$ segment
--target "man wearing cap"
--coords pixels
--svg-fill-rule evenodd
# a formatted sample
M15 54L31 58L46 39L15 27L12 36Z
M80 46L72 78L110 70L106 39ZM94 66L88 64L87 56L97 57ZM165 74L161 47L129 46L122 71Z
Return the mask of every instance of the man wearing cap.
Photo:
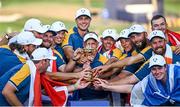
M65 33L69 33L68 32L63 22L59 21L54 22L51 26L51 30L56 32L57 34L57 35L53 37L54 45L54 49L56 49L61 55L64 61L66 61L67 60L64 54L64 52L62 48L62 42L63 42L65 37Z
M66 90L71 91L79 89L86 87L89 83L83 83L81 78L76 84L76 87L75 85L71 85L67 87L63 87L65 88L63 92L59 90L61 89L57 87L53 87L52 83L56 85L54 86L62 86L66 84L54 82L48 79L44 74L49 65L49 60L54 60L57 58L49 54L47 49L45 48L37 48L32 54L32 61L28 60L25 64L21 64L15 67L9 71L1 77L0 76L0 80L2 84L0 87L1 92L0 95L0 105L3 106L7 106L11 105L18 106L22 106L28 97L29 99L29 106L41 106L41 88L41 84L45 89L45 90L50 97L54 106L64 106L67 99L67 96L62 96L66 94L67 94ZM56 95L60 93L62 97L57 96ZM62 100L64 101L62 103L61 99ZM51 90L51 92L48 91ZM49 90L46 89L48 88Z
M32 19L29 19L25 22L23 30L26 31L32 32L35 36L37 38L43 39L42 38L44 34L48 29L48 27L42 24L40 20L35 18L30 18Z
M73 79L78 79L82 77L84 77L84 76L89 74L89 72L82 71L80 70L82 72L70 73L66 73L66 69L71 70L73 69L75 64L77 63L73 62L73 64L71 67L71 62L69 66L67 66L62 57L60 53L54 49L52 48L53 42L53 37L57 35L57 34L53 29L52 31L52 27L49 27L49 29L44 35L42 39L43 39L42 45L41 46L46 48L47 50L48 48L49 54L50 54L57 57L57 59L55 60L50 60L50 65L47 70L48 72L45 73L49 76L50 76L51 79L60 80L58 81L63 81Z
M166 64L166 62L163 56L159 55L153 55L150 59L150 63L148 67L150 69L151 73L142 80L135 85L130 84L118 85L108 85L108 82L104 80L100 79L96 79L97 81L96 80L97 85L101 87L105 90L108 90L123 93L131 93L131 105L138 105L153 106L157 106L161 105L166 106L180 105L180 100L179 95L180 97L180 90L179 92L180 86L178 82L180 78L179 79L180 75L179 69L180 71L180 65L176 64Z
M180 34L174 32L169 30L170 29L167 29L168 26L166 20L164 16L160 15L156 15L152 17L151 22L152 30L161 30L165 35L168 43L169 41L170 45L177 46L175 45L180 45Z
M25 63L28 58L29 60L29 57L36 47L37 46L39 46L42 42L42 40L34 37L33 33L29 32L22 32L20 33L16 36L15 36L12 38L10 40L8 44L9 45L4 45L0 47L0 60L1 58L0 65L0 76L1 76L6 72L15 66L19 64Z
M130 73L134 73L142 64L146 57L144 56L150 56L147 58L150 58L152 53L151 53L152 51L151 46L150 48L147 38L146 40L147 34L147 33L144 28L143 26L139 25L133 25L129 28L130 32L129 35L128 35L131 40L133 43L136 49L136 50L139 54L131 56L131 57L124 58L123 60L119 61L116 62L108 65L105 65L101 67L97 67L96 70L101 70L98 72L103 72L108 70L112 68L122 68L126 66L125 70L129 72Z
M103 31L101 40L102 44L102 45L99 46L98 51L109 59L112 57L121 58L119 57L123 54L122 53L119 49L115 47L116 38L117 34L115 29L105 29L107 30Z
M107 58L99 53L98 54L97 47L98 49L99 40L97 34L94 33L94 32L90 32L85 35L83 41L84 39L84 49L81 50L84 51L82 55L86 54L87 55L86 58L87 60L85 61L83 66L89 67L90 65L90 71L93 72L92 69L93 68L94 68L101 65L105 64L108 60ZM80 90L77 92L79 97L77 98L84 100L101 99L107 99L108 93L109 92L99 91L95 90L93 87L91 88L86 88L82 90ZM86 81L92 81L94 76L94 75L88 80ZM82 56L81 56L76 60L81 60L82 58Z
M177 56L173 51L172 48L168 45L165 39L165 36L163 32L159 30L155 30L151 32L149 38L148 38L150 41L151 45L153 52L152 50L152 55L155 54L164 56L166 60L167 64L175 64L180 62L180 58L178 54ZM150 70L148 68L149 62L148 60L135 72L136 73L127 77L117 81L111 82L111 84L133 84L141 80L145 77L150 73Z
M64 40L62 45L64 50L65 55L70 62L72 59L73 54L76 49L79 48L83 48L83 39L84 35L88 32L88 29L90 25L91 19L91 15L89 10L85 8L80 8L82 9L77 10L75 17L75 21L77 25L77 27L72 28L74 29L69 30L67 36L65 36L65 40Z

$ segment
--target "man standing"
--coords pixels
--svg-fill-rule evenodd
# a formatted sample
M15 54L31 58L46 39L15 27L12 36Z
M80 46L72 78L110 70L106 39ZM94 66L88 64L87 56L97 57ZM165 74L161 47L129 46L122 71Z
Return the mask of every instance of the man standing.
M65 36L65 40L64 40L62 45L64 50L65 55L70 62L70 58L72 61L72 57L74 52L77 48L83 48L83 38L86 33L89 32L88 29L90 25L91 19L91 15L89 10L85 8L80 8L82 9L77 10L75 17L75 21L77 25L77 27L75 27L69 31L68 30L68 34L69 35Z

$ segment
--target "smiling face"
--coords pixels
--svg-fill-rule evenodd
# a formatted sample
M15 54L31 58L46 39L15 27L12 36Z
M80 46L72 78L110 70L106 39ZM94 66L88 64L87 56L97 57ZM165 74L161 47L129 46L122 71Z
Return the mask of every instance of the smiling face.
M53 39L56 45L57 44L61 44L63 41L65 37L65 31L60 31L56 33L58 34L57 35L53 37Z
M164 80L162 81L166 80L166 74L167 76L166 71L166 67L165 66L161 66L155 65L151 67L151 72L154 77L158 80Z
M155 53L159 55L164 55L166 50L166 43L165 39L158 37L154 37L151 41L151 46L154 52Z
M52 46L53 40L53 33L51 32L46 32L43 37L43 39L42 37L43 41L42 46L48 48L50 48Z
M126 52L128 52L132 50L133 49L133 45L131 40L127 38L122 38L120 39L121 45Z
M90 25L91 20L92 19L87 16L78 16L80 17L76 18L76 22L78 29L80 29L82 31L87 31Z
M130 35L130 38L134 45L140 50L144 49L147 45L146 38L146 33L144 32L140 33L134 33Z
M152 30L160 30L165 34L166 33L167 25L166 21L164 20L165 19L161 17L157 19L152 21Z
M115 40L111 37L105 37L107 38L103 38L101 39L102 43L102 46L105 51L109 51L115 43Z

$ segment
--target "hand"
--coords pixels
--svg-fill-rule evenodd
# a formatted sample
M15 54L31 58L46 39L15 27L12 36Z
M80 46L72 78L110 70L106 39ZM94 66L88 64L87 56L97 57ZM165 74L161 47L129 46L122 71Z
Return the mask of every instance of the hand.
M175 50L174 53L178 55L180 54L180 45L177 45Z
M77 49L76 49L73 55L73 58L72 59L77 61L78 60L79 60L83 53L83 49L79 48Z
M95 68L94 67L95 72L99 72L97 73L101 74L106 71L110 69L111 66L109 65L102 65L104 66L99 66Z
M80 78L84 78L85 80L91 78L92 72L87 68L83 70L84 71L78 72L79 79Z
M95 78L93 84L93 85L95 88L96 89L102 89L107 90L107 88L109 85L108 81L98 78Z
M84 81L83 77L82 79L81 77L74 85L75 89L82 89L87 87L91 82Z

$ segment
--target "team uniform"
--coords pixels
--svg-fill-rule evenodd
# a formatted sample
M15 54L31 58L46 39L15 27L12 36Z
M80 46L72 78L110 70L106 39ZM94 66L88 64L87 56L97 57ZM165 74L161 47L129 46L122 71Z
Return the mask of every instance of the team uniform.
M25 63L26 61L26 59L25 58L15 54L15 53L11 51L8 45L3 45L5 46L1 46L0 49L0 60L1 58L0 65L0 76L1 76L6 72L8 71L15 66L19 64Z
M59 52L59 53L62 57L62 58L66 63L67 60L62 47L61 45L55 45L54 49Z
M131 72L129 73L134 74L141 66L144 62L145 61L142 61L140 62L126 66L124 69L126 72ZM139 53L143 55L146 61L146 58L150 58L151 57L152 50L150 46L147 47L142 50L143 51L136 50L135 53L136 51L135 55L137 55ZM146 57L149 56L150 56L150 57Z
M178 64L169 64L171 65L167 65L167 78L165 86L163 85L161 81L155 79L153 75L151 73L141 81L134 86L132 90L131 97L131 104L134 105L139 105L154 106L161 105L168 106L166 105L172 106L174 105L179 106L180 104L180 87L179 83L180 77L180 65Z
M63 58L59 52L54 49L50 49L52 48L48 49L49 53L53 56L57 57L57 59L55 60L50 60L50 65L47 70L49 72L57 72L59 67L65 64L64 60L61 58Z
M141 80L145 77L150 73L150 69L148 68L149 66L149 60L145 62L142 66L134 75L140 80ZM180 62L180 55L177 55L173 53L173 55L172 62L173 60L172 64L175 64Z
M68 46L72 47L74 51L75 50L78 48L83 48L83 36L82 38L78 32L78 31L77 27L73 27L75 28L69 30L67 35L66 35L64 40L62 44L63 47Z
M77 100L81 99L84 100L100 99L108 98L107 97L109 92L103 91L99 91L95 90L92 88L84 88L86 89L78 90L74 93L74 99ZM100 66L104 64L108 61L108 59L99 53L97 53L95 58L94 59L90 64L91 68L96 68L94 67Z
M1 90L0 97L0 105L3 106L10 106L6 99L5 98L2 94L2 91L5 86L7 82L9 83L16 88L16 93L15 93L17 97L20 101L22 103L24 103L27 99L29 97L30 81L30 75L29 66L26 64L20 64L18 65L7 72L2 76L0 78L0 92Z
M109 58L114 57L119 59L122 55L122 54L121 50L117 48L113 48L110 50L106 52L104 52L102 51L102 47L101 45L98 49L98 52L101 53L101 54L109 59Z

